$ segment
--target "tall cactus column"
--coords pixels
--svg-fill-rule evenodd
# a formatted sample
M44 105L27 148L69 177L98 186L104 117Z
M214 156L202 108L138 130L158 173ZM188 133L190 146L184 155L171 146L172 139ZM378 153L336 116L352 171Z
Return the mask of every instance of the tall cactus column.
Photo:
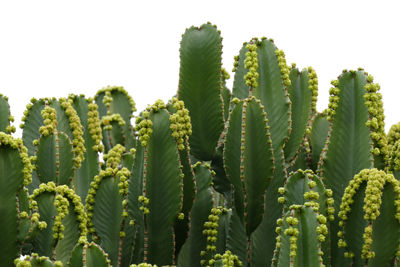
M24 147L20 139L15 139L11 136L4 133L5 132L0 132L0 215L0 266L13 266L13 260L18 254L17 238L19 233L19 225L28 214L24 211L24 216L20 210L18 195L21 191L24 193L23 188L31 182L32 165L28 156L26 147ZM34 216L37 218L32 221L37 223L38 216Z
M137 121L138 125L137 128L141 145L145 148L144 152L143 173L143 195L138 198L141 203L141 208L144 214L145 227L144 232L144 261L154 264L161 265L170 265L175 263L174 238L173 226L181 210L183 198L183 177L179 155L179 149L184 149L185 140L191 131L190 121L185 116L181 117L179 111L176 116L170 115L164 103L159 99L156 103L141 113L141 117Z

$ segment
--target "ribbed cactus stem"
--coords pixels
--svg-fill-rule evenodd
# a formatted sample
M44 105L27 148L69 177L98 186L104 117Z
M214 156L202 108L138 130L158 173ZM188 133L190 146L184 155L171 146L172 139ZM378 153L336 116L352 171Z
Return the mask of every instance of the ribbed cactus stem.
M354 257L355 253L346 241L346 233L345 229L350 211L351 212L354 201L355 195L363 183L366 183L363 211L364 209L364 219L367 224L364 230L363 238L364 242L362 246L361 254L361 258L367 261L375 257L375 253L371 248L373 241L373 235L374 223L380 215L381 211L380 212L382 202L384 185L388 184L392 185L395 195L394 205L397 212L393 215L400 224L400 184L391 174L387 174L374 168L375 169L365 169L356 175L345 190L340 207L339 218L340 216L339 226L341 226L342 230L338 232L339 239L338 246L348 248L345 254L346 257Z

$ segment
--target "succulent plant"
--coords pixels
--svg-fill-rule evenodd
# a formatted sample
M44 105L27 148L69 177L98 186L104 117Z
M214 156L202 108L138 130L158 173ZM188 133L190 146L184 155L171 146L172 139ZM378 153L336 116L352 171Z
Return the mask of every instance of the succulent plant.
M12 137L15 130L7 97L0 94L0 266L143 266L221 266L225 267L248 266L398 266L400 261L400 185L400 125L394 124L387 135L384 131L383 104L379 86L363 69L344 71L332 84L328 108L321 112L317 112L318 78L313 67L298 69L295 64L287 65L284 52L269 37L254 38L244 43L234 61L234 78L232 91L226 86L230 75L222 66L222 37L216 26L209 23L185 30L181 40L178 94L166 102L159 100L137 113L133 99L123 87L109 86L99 90L93 98L82 95L70 95L65 98L32 98L22 118L22 139Z

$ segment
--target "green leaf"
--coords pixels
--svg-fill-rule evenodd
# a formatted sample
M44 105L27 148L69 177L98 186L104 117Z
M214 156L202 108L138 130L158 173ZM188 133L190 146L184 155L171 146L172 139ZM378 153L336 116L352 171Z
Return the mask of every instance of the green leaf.
M192 27L186 30L182 38L180 52L180 68L178 98L183 101L190 114L193 132L190 138L191 153L197 158L203 160L211 160L214 155L216 146L224 126L223 107L221 96L222 84L221 59L221 38L216 28L209 24L204 24L200 28Z

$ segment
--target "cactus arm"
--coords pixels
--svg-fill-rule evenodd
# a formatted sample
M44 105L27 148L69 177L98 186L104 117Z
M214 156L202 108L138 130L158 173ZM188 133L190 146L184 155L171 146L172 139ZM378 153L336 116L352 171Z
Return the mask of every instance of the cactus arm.
M47 227L41 231L33 241L34 251L38 253L61 261L66 264L70 256L69 252L71 251L77 242L85 242L87 233L86 224L86 217L83 206L80 201L80 197L76 195L74 191L65 185L56 187L55 182L50 182L46 184L41 184L39 188L34 190L30 197L33 209L38 211L42 220L46 223Z
M192 154L197 158L203 160L211 160L214 155L216 146L224 126L223 108L223 104L221 96L222 84L221 57L222 51L221 36L215 27L209 24L205 24L198 28L192 27L186 30L182 38L180 52L180 68L178 98L184 101L186 107L189 111L193 128L193 133L189 139Z
M152 121L153 126L153 130L149 137L146 148L145 157L145 173L144 177L145 183L145 195L149 200L148 206L149 212L146 216L146 229L148 233L148 249L147 253L148 261L159 265L172 264L174 252L173 235L173 224L178 215L182 204L182 180L177 145L172 135L168 111L162 108L158 110L153 108L148 118Z
M15 126L11 126L11 124L10 123L14 121L14 117L12 115L11 117L10 107L8 101L8 97L1 94L0 95L0 114L2 114L2 116L0 116L0 131L3 132L10 134L16 131Z
M179 151L179 156L182 166L182 173L184 174L183 181L183 194L182 213L184 214L184 218L181 221L180 219L176 220L174 228L175 228L175 242L176 254L178 254L180 249L184 243L188 236L189 226L189 216L193 203L195 195L195 179L189 156L188 142L186 141L185 149Z
M223 85L222 89L221 94L223 101L224 120L227 121L229 114L230 103L232 95L230 91L227 87L226 84L226 80L230 79L229 78L229 75L225 69L223 69Z
M144 217L143 213L140 209L140 204L137 198L142 195L143 189L143 180L144 158L144 147L138 141L136 147L135 160L132 169L131 174L128 192L128 210L129 216L133 218L134 226L136 230L134 245L133 257L132 262L137 263L143 262L144 244Z
M74 156L73 154L72 145L69 139L66 135L61 132L56 132L47 136L40 136L39 143L37 149L37 160L36 164L37 168L37 173L40 181L46 183L53 180L57 184L70 184L70 181L73 176L74 172L73 161Z
M125 145L127 149L134 148L136 143L133 133L133 129L130 120L136 110L135 103L132 98L128 93L123 87L112 86L108 86L98 91L95 97L95 101L98 106L98 111L101 119L105 116L109 116L115 114L119 114L125 123L118 132L117 136L118 135L124 136ZM118 143L114 143L111 147ZM106 146L106 151L108 151L107 148Z
M364 87L367 82L367 77L363 71L344 71L337 81L331 82L334 86L330 91L331 94L327 118L332 124L327 144L324 149L328 151L323 155L319 164L319 174L328 188L332 189L335 202L335 210L339 211L339 206L345 187L355 174L362 169L372 167L373 159L371 152L372 142L370 136L370 129L366 126L369 116L364 97L365 91ZM332 265L346 265L343 255L343 250L332 245ZM338 238L336 234L338 230L338 222L336 219L331 226L331 243L337 243Z
M108 154L104 155L106 162L105 170L100 171L98 175L94 178L86 200L86 210L88 210L89 232L93 233L95 240L100 239L101 245L110 255L110 259L113 265L118 266L121 264L122 250L122 245L127 233L123 232L128 215L127 208L128 178L131 172L125 167L119 168L122 161L122 156L126 149L118 144L110 150Z
M291 117L292 123L291 127L292 127L289 138L284 147L286 161L289 162L293 161L294 157L300 152L301 146L306 129L308 123L312 113L313 95L316 91L313 85L317 84L315 71L312 70L312 68L304 69L300 72L297 68L292 68L289 75L291 82L288 88L288 93L292 104L291 108L292 110Z
M26 148L22 146L22 141L18 139L14 139L10 136L0 131L0 186L1 190L0 195L0 227L1 231L0 248L0 265L5 266L11 266L14 258L16 257L18 252L17 241L19 215L17 197L19 191L23 191L23 185L26 185L30 183L32 168L29 161ZM25 178L23 172L25 172Z
M73 185L76 192L81 198L84 205L86 198L93 177L99 173L99 152L103 152L103 145L101 144L102 136L97 105L90 100L86 100L84 96L69 96L72 101L72 105L80 119L82 125L84 129L83 134L84 143L86 150L84 157L84 160L81 165L77 170L72 182Z
M68 266L75 267L111 267L109 258L108 260L108 255L104 252L100 246L92 242L90 243L82 244L78 244L72 251L70 261L68 262Z
M313 171L316 172L318 167L318 163L320 160L321 154L327 140L330 126L330 122L326 119L326 115L323 113L319 113L314 115L312 121L311 132L309 137L310 141L311 151L311 161L310 166Z
M258 87L254 88L254 93L253 95L260 99L265 108L269 122L274 152L281 148L288 136L291 125L290 116L291 104L286 87L290 84L289 71L282 51L277 49L272 40L264 39L257 43L258 48L257 50L258 56L259 74Z
M187 266L200 267L201 256L200 252L206 248L206 235L203 234L204 224L206 222L213 204L213 195L210 187L212 180L210 170L199 163L194 165L194 169L196 182L196 194L190 214L190 226L188 238L180 251L178 259L178 266Z
M398 252L400 232L399 201L400 197L399 182L391 175L375 169L366 169L355 175L346 189L340 206L341 230L338 234L340 236L339 245L346 248L346 256L352 258L353 266L383 266L387 265L393 261Z
M226 248L230 250L233 253L238 256L239 260L244 263L248 263L248 255L250 247L248 245L248 239L245 226L241 218L237 214L233 208L230 219L227 240Z
M279 228L280 236L280 241L278 241L279 255L277 266L305 266L323 266L322 259L320 255L319 256L321 242L319 239L321 235L324 236L324 234L318 234L317 231L321 224L318 219L318 212L313 210L313 207L302 206L298 206L298 208L292 209L287 212L283 218L282 224ZM295 242L290 241L294 237Z
M32 98L30 103L26 105L26 110L24 111L24 115L22 118L22 124L20 125L23 130L22 137L25 146L28 148L29 156L33 156L35 152L36 148L33 143L34 140L38 139L40 135L39 130L40 127L43 126L43 119L41 115L41 111L45 106L45 100L43 99L38 100L34 98Z
M242 221L245 218L243 217L244 211L244 197L242 187L242 182L240 176L240 167L241 149L241 139L240 141L242 127L241 124L242 120L242 116L243 102L234 100L236 103L233 108L230 114L229 121L227 128L227 133L225 138L224 145L223 157L225 170L227 177L232 184L234 188L234 202L236 213Z
M240 165L245 168L241 173L244 180L245 200L245 224L248 237L258 227L264 215L264 195L266 190L273 175L274 165L274 160L271 140L265 113L262 106L254 99L246 99L244 104L243 117L244 121L242 124L242 137L241 151L244 147L241 157L241 161L245 161Z
M246 47L247 43L244 43L238 55L234 57L234 67L232 71L235 73L234 78L232 93L232 96L241 99L247 98L249 95L249 87L250 86L246 85L244 76L249 71L244 66L245 55L248 50Z

